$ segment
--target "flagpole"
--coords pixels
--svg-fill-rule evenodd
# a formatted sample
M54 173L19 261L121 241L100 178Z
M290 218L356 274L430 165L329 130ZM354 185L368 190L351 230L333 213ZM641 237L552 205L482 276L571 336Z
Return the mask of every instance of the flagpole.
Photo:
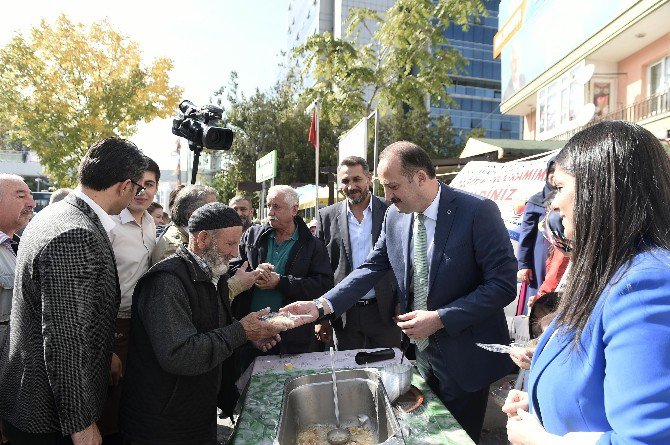
M319 119L318 100L314 101L314 105L316 112L316 140L315 167L315 205L314 218L317 219L318 217L319 201L319 164L320 146L319 123Z

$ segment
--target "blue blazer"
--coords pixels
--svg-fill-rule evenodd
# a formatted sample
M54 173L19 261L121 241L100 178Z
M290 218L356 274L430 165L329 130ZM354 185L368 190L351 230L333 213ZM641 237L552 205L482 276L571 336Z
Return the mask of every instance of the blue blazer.
M552 323L540 340L531 367L529 394L531 409L538 417L548 432L561 435L578 431L606 432L597 444L627 444L670 445L670 252L659 249L636 254L629 266L618 272L603 293L597 303L576 350L564 333Z
M509 336L503 308L515 298L517 264L507 230L504 225L497 206L490 200L451 188L441 183L441 193L430 268L428 309L438 311L445 327L430 336L430 343L435 342L441 351L442 372L446 372L462 390L474 393L507 374L513 364L507 355L488 352L478 347L474 343L509 343ZM392 269L398 282L398 295L401 312L409 311L408 293L411 271L410 244L412 240L413 215L400 213L392 204L387 211L379 239L365 262L323 297L331 302L336 316L342 314Z

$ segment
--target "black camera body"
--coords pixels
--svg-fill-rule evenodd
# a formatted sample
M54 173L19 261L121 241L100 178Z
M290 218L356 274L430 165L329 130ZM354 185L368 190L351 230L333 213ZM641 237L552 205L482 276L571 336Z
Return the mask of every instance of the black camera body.
M185 100L180 103L179 108L182 114L181 117L173 120L172 133L188 140L191 150L202 149L203 147L214 150L230 150L233 140L233 133L230 129L213 125L209 125L212 120L221 120L223 111L222 109L213 105L207 105L199 108L189 101Z

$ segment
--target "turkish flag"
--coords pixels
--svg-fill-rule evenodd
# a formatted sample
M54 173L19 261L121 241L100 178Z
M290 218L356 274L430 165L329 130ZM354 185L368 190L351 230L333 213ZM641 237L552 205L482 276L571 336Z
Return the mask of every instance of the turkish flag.
M308 138L307 140L315 147L313 148L318 148L318 144L317 131L316 131L318 115L317 114L317 109L318 108L314 107L313 112L313 114L309 131Z

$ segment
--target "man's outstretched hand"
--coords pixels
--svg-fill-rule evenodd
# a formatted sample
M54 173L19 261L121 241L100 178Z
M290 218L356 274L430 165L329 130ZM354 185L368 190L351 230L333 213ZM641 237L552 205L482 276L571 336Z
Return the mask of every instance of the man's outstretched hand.
M285 314L289 312L294 315L305 315L309 317L299 317L294 320L294 327L296 327L313 322L318 318L318 311L316 305L313 301L297 301L279 309L279 312Z

